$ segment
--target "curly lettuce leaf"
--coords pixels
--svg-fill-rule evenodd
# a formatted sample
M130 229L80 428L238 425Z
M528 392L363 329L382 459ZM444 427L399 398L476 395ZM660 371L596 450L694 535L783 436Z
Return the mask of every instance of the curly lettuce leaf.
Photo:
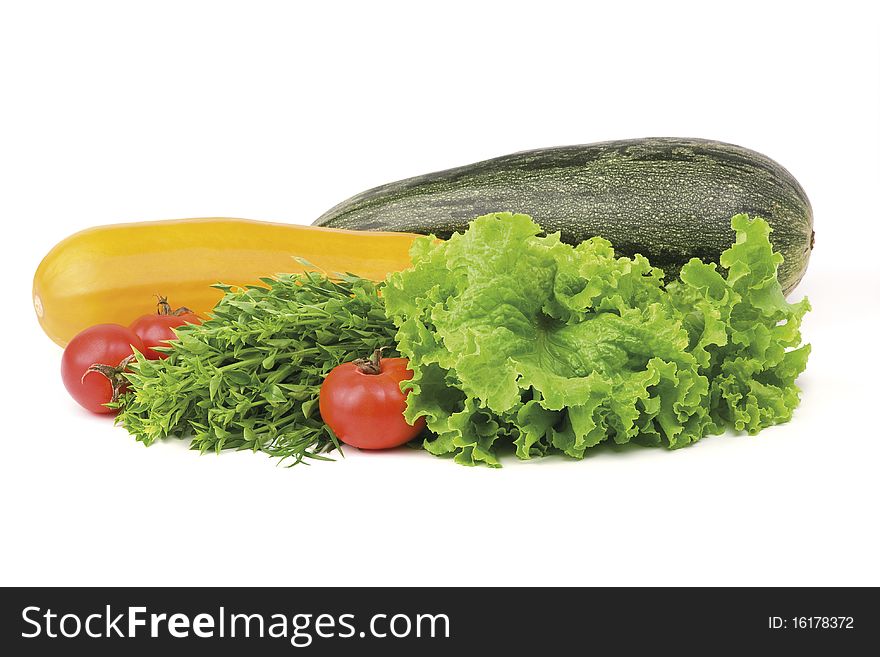
M782 257L772 252L767 222L739 215L732 220L738 241L721 256L726 278L712 265L693 260L682 270L680 280L664 286L662 273L643 257L617 258L609 241L595 237L574 247L561 243L558 234L540 237L540 229L527 215L500 213L474 219L467 231L439 244L429 238L417 241L412 250L413 268L390 275L383 292L387 313L395 322L400 353L408 357L415 376L403 386L409 389L407 420L423 416L434 435L423 444L432 454L451 455L460 463L499 466L497 447L507 444L523 459L555 452L582 459L588 449L608 440L680 447L730 426L750 432L789 419L799 397L794 381L805 365L809 346L794 349L800 342L799 325L808 303L787 304L775 276Z
M805 369L810 349L809 345L801 345L800 323L810 307L807 298L793 304L787 302L775 276L783 257L771 250L769 225L762 219L751 220L745 215L736 215L731 222L737 234L736 243L722 254L719 264L728 270L725 279L714 265L692 260L680 272L681 282L668 286L671 302L684 316L691 340L696 342L692 349L700 358L701 370L710 380L710 412L718 431L729 425L752 434L767 426L790 420L799 402L799 391L794 381Z

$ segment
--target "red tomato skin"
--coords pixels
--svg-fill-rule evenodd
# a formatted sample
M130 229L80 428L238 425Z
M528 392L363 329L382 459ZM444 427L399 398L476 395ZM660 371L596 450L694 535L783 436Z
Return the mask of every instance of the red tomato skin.
M381 358L379 374L367 374L360 371L355 363L345 363L334 368L326 377L321 387L319 397L319 407L322 418L340 440L352 446L367 450L376 450L397 447L416 437L425 428L425 417L418 418L413 426L408 424L403 416L406 405L406 396L399 387L401 381L411 379L414 373L407 368L408 360L404 358Z
M186 312L177 316L180 318L186 323L199 325L203 321L194 312Z
M92 364L102 364L115 367L124 359L133 353L132 348L143 350L144 346L141 340L129 329L123 326L114 324L99 324L86 329L76 335L66 347L62 356L61 367L62 380L70 395L83 407L92 412L99 414L115 414L116 410L108 408L103 405L111 400L112 386L110 382L103 374L97 372L85 373Z
M153 350L152 347L162 347L167 346L167 342L178 339L172 329L188 323L199 323L198 319L193 314L177 315L146 314L140 317L130 324L129 328L141 339L145 347L143 354L147 359L154 360L167 357L168 354Z

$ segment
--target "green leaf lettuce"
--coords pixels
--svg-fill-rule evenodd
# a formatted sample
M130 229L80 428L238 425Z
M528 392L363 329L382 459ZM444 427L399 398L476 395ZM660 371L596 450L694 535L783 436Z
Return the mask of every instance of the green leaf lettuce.
M507 444L523 460L555 451L582 459L587 449L608 440L680 447L730 426L753 434L764 427L789 420L799 400L795 380L805 366L810 346L800 346L799 326L809 302L787 303L775 276L782 257L772 251L767 222L738 215L732 220L737 242L721 256L722 275L714 265L692 260L681 271L680 280L664 285L663 274L643 257L616 258L611 243L595 237L574 247L561 243L557 233L542 238L539 227L527 215L502 213L476 218L467 231L441 243L425 237L413 246L413 268L390 276L383 291L386 310L396 325L399 351L409 359L415 376L403 385L409 389L407 420L424 416L433 435L423 444L432 454L452 454L459 463L498 466L497 447Z

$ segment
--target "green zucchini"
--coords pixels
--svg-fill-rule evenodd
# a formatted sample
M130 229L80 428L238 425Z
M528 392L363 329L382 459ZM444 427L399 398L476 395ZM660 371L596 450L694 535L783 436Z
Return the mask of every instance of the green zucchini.
M738 146L709 140L662 138L647 138L527 151L383 185L357 195L337 205L313 222L317 225L345 229L414 232L448 238L454 231L463 231L471 218L491 212L510 211L529 214L548 232L560 231L563 240L573 244L598 234L610 240L620 254L631 256L640 252L665 271L669 281L692 256L718 263L721 252L732 244L731 216L742 212L766 218L773 229L771 240L784 259L777 276L787 294L803 277L813 244L812 209L803 189L787 170L766 156Z

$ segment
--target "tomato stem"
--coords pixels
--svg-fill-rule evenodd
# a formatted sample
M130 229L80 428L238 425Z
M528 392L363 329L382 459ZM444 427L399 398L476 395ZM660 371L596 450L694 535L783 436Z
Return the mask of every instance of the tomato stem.
M194 314L192 310L187 307L183 306L173 310L166 296L156 294L157 300L157 314L164 315L179 316L185 314Z
M84 381L85 377L91 373L98 373L106 377L111 384L112 392L110 403L116 402L119 396L126 386L128 382L124 375L124 371L135 358L133 354L123 359L116 367L99 363L91 364L82 377L80 381Z
M353 362L357 367L358 371L364 374L373 375L381 374L381 353L386 347L376 348L375 350L369 359L358 359Z

